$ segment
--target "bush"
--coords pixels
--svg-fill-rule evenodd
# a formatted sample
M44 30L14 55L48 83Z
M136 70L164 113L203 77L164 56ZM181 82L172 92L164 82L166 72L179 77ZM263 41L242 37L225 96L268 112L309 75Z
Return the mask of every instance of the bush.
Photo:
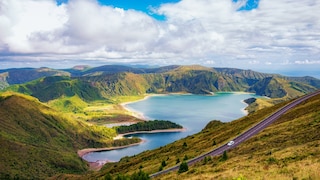
M228 158L227 153L228 152L224 151L222 157L221 156L220 161L226 161Z
M167 162L163 160L161 164L164 168L167 164L165 163Z
M180 166L178 172L178 173L182 173L188 171L188 165L186 161L183 161Z
M140 170L138 173L131 174L133 175L131 177L130 180L149 180L150 178L148 174Z

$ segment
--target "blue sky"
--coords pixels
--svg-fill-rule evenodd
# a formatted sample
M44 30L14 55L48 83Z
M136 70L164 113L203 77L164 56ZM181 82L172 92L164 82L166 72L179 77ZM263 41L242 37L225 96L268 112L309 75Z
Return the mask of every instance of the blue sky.
M158 20L164 20L165 18L164 16L156 14L153 11L152 13L152 8L158 8L161 4L168 3L176 3L180 1L181 0L135 0L137 1L131 0L98 0L98 2L102 5L111 6L125 9L126 10L133 9L135 10L144 12L149 15ZM62 3L66 3L69 1L67 0L56 0L58 5L59 5Z
M125 9L126 10L134 9L135 10L144 12L149 15L158 20L165 20L165 16L157 14L152 11L153 8L157 8L161 6L162 4L171 3L176 3L180 1L181 0L139 0L135 1L131 0L98 0L98 2L102 5L111 6ZM249 11L258 7L259 1L260 0L249 0L244 2L242 6L237 9L240 11ZM68 3L68 0L56 0L57 4L59 5L63 3ZM241 2L241 0L232 0L234 3Z
M107 64L144 64L148 65L193 64L215 67L232 67L265 71L272 71L302 74L317 74L320 67L320 20L317 12L320 12L320 1L310 0L289 1L285 0L144 0L133 1L122 0L0 0L0 69L25 66L36 67L46 66L57 68L65 68L80 64L87 64L93 66Z

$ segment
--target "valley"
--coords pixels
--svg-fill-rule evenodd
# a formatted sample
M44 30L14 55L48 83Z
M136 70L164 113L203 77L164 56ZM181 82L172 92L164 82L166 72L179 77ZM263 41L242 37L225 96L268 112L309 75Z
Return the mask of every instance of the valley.
M320 80L312 77L288 77L276 74L261 73L248 70L225 68L209 68L196 65L190 66L170 66L155 68L135 68L123 66L110 65L92 68L55 70L48 68L29 68L0 70L0 88L1 138L1 159L3 163L0 174L2 178L49 178L102 179L107 176L133 175L139 169L149 174L159 172L159 165L164 160L166 165L160 167L166 168L195 157L227 142L294 99L313 92L320 88ZM201 130L170 144L129 157L124 157L118 162L107 163L99 172L91 172L87 163L77 156L77 151L81 149L120 148L124 146L136 145L143 140L136 138L113 139L120 133L116 128L107 128L105 124L142 123L143 118L123 107L121 103L141 100L149 94L168 94L173 93L211 96L218 92L235 92L237 91L252 93L269 98L254 98L247 101L249 114L239 119L229 122L212 121ZM186 173L178 174L174 172L158 177L162 179L174 179L180 177L193 179L199 175L204 178L235 178L241 175L254 178L267 177L274 178L281 177L320 177L316 172L319 168L319 154L313 150L319 145L317 134L319 114L318 95L286 113L278 120L265 130L233 149L228 151L228 160L221 161L217 156L198 162ZM292 163L309 167L309 171L295 171ZM281 145L277 144L278 141L283 143L286 135L296 137ZM255 174L250 173L254 164L259 167ZM262 172L259 168L272 170L273 174ZM302 136L305 131L311 132L308 136ZM247 159L247 164L239 165L243 160ZM290 134L292 129L296 131L296 135ZM274 168L280 168L284 172L279 172ZM27 155L27 159L19 160ZM301 152L305 143L305 150ZM280 156L284 151L286 155ZM294 154L296 158L290 159ZM230 169L235 170L231 174Z

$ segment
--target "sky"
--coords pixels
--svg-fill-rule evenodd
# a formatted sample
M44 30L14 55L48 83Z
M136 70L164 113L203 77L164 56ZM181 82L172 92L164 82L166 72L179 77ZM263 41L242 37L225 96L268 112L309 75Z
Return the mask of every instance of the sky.
M266 72L284 72L289 75L296 74L319 76L320 62L320 15L320 0L175 0L34 0L0 0L0 69L19 67L38 67L67 68L81 64L95 66L107 64L135 64L157 66L176 64L180 65L197 64L213 67L226 67L250 69Z

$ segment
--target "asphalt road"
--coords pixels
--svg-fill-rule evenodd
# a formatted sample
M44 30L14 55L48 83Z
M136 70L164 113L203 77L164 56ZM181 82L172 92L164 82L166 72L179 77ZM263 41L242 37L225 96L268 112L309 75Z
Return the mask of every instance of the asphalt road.
M223 154L223 152L233 148L250 138L267 127L272 123L275 121L282 115L294 107L308 99L319 94L320 94L320 91L317 91L301 97L295 100L283 107L254 126L245 132L233 139L234 143L232 146L225 144L211 151L192 159L187 162L189 166L204 159L207 156L215 156ZM177 165L150 175L150 177L155 177L159 175L165 174L169 172L178 170L180 165Z

